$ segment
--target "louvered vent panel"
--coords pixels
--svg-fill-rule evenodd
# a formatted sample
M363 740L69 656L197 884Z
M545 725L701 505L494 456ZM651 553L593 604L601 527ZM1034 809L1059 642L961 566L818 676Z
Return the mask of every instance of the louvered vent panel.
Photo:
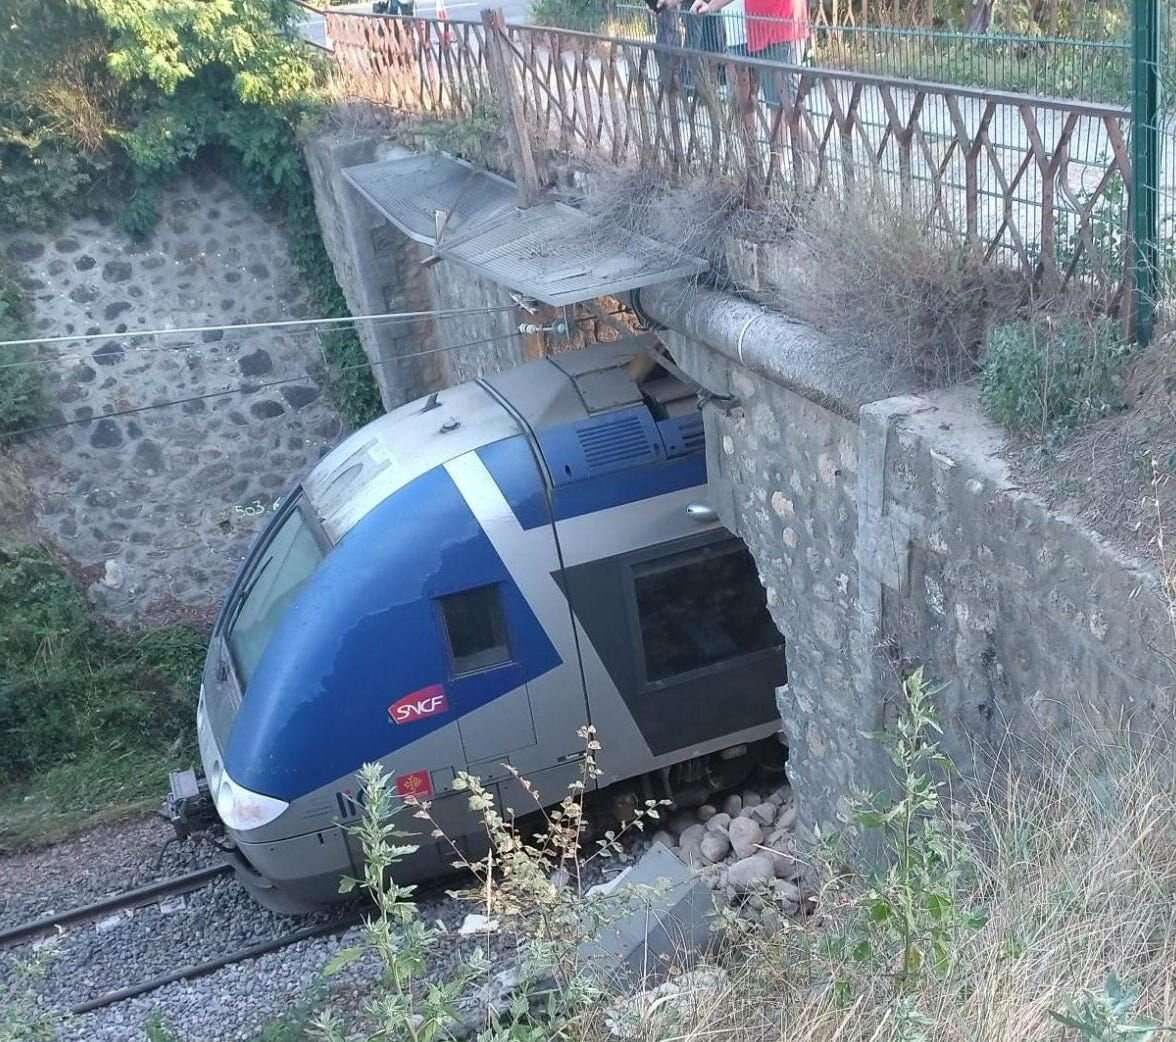
M679 427L683 440L685 453L689 453L702 450L704 447L705 435L703 418L700 412L690 416L681 418L679 422Z
M629 415L616 420L578 429L577 434L587 465L591 471L608 470L653 459L655 454L646 432L637 415Z

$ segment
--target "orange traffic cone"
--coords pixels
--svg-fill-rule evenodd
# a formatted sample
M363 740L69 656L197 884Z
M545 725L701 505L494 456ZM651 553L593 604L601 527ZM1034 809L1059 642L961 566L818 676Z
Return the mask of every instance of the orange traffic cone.
M452 40L452 34L448 24L448 15L444 0L437 0L436 7L436 17L438 21L446 23L442 28L440 34L440 40L442 47L448 47Z

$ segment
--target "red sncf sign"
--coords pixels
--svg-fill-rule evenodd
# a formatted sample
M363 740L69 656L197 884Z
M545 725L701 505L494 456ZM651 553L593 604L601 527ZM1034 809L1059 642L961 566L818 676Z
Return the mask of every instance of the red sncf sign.
M429 770L420 770L398 776L395 783L397 794L402 797L413 797L420 798L432 795L433 789Z
M389 706L387 711L390 721L397 725L408 724L440 713L447 712L449 708L444 687L438 683L415 691L403 697Z

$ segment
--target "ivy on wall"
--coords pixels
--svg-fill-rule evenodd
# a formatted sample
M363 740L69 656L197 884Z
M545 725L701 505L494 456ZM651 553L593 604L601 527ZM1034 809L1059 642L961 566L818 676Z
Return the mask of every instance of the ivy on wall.
M0 227L47 229L64 216L96 212L113 215L130 235L147 236L158 221L157 202L161 189L196 156L214 156L258 203L275 207L287 218L293 259L308 281L319 316L338 317L348 312L317 230L309 177L299 144L299 134L316 119L325 67L296 37L292 21L296 9L284 0L76 0L9 0L0 31ZM356 335L341 331L329 335L323 344L331 367L327 386L348 422L355 426L380 414L379 398Z

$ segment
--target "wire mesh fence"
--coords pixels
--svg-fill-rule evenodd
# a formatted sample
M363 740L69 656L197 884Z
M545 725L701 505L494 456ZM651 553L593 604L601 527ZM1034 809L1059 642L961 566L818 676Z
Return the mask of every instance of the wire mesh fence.
M813 21L797 26L785 20L746 15L733 4L709 14L695 14L687 10L655 14L645 4L620 4L610 8L603 22L606 35L701 49L746 54L749 26L758 25L796 35L806 40L806 62L819 67L860 71L883 75L1089 101L1125 102L1129 96L1131 79L1131 47L1128 40L962 32L916 27L841 24Z

